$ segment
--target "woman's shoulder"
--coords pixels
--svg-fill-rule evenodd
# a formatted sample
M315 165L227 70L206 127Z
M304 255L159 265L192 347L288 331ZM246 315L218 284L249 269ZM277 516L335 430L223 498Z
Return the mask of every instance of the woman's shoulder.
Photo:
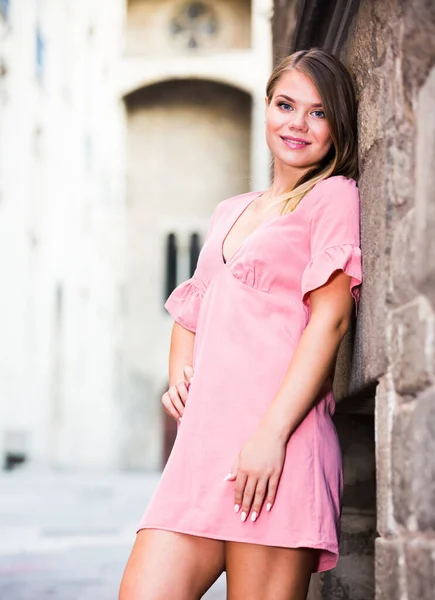
M359 196L358 190L357 181L353 178L348 178L342 175L335 175L322 180L316 184L313 188L317 193L317 195L328 194L337 195L337 197L350 196Z
M213 218L219 217L218 218L236 209L242 205L250 199L261 193L260 191L250 191L230 197L220 201L214 209Z
M333 206L337 208L344 207L348 208L352 206L356 208L359 207L360 200L358 188L356 180L352 178L348 178L342 175L337 175L326 178L315 184L308 194L309 200L310 210L316 207L320 207L327 204L331 207Z

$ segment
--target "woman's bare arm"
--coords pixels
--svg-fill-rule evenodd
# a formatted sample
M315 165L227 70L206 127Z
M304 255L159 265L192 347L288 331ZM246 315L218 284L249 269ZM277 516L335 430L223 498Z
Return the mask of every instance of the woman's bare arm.
M349 291L349 277L342 272L338 272L330 280L328 284L310 292L311 318L299 341L279 390L268 410L263 421L264 426L273 428L275 433L286 443L290 436L312 407L321 388L330 373L335 362L340 343L348 328L352 313L353 299Z
M195 338L195 334L174 321L171 337L169 356L169 390L162 395L162 402L167 413L179 422L181 420L188 394L188 385L193 374L193 350Z
M193 350L196 334L180 325L180 324L175 321L172 330L169 354L169 380L170 386L174 385L176 382L185 380L184 371L184 367L188 366L192 367L193 359Z
M244 522L252 509L251 519L255 521L265 500L267 511L273 506L285 458L285 451L288 440L297 427L313 406L322 386L330 373L335 362L340 343L347 329L351 318L353 299L349 291L350 276L338 271L326 284L310 293L311 318L300 339L291 360L284 378L276 395L255 432L244 445L235 464L226 479L236 481L234 502L236 513L241 509L241 518Z

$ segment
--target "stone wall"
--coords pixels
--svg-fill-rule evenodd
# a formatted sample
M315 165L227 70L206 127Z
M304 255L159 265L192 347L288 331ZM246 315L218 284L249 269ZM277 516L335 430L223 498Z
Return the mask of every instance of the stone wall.
M343 55L355 77L360 96L360 142L362 217L362 236L365 282L359 327L361 344L354 380L354 386L362 386L369 381L378 380L375 415L376 427L378 538L376 542L376 599L433 599L435 571L435 394L433 383L435 268L435 250L431 236L435 231L434 189L435 119L435 5L429 1L414 0L410 2L362 2Z
M376 387L375 410L377 539L375 557L376 600L424 600L435 597L435 443L434 334L435 280L435 6L431 0L362 0L348 29L346 40L338 52L354 77L359 97L360 192L362 203L362 240L364 283L349 376L348 396L366 399ZM275 56L285 44L289 52L295 49L292 41L300 24L295 22L294 2L276 1L275 19L279 26L275 31L282 39L275 39ZM345 589L317 585L316 596L326 598L372 598L370 590L363 581L354 595ZM362 574L355 570L349 574L356 585ZM350 461L347 472L354 473L355 464Z

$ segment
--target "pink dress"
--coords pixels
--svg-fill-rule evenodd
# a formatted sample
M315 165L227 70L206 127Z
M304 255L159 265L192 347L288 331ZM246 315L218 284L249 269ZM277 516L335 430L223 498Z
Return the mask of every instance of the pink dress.
M275 217L261 224L225 263L222 254L223 240L240 215L261 192L251 192L222 201L215 210L193 277L178 286L167 300L165 307L177 322L196 334L193 363L194 373L183 417L173 449L155 493L137 529L156 528L222 540L244 542L289 548L310 547L320 550L317 572L333 568L338 561L341 497L343 484L341 454L335 427L331 419L335 406L331 379L326 382L314 407L290 438L275 504L270 512L263 509L256 522L243 522L234 511L234 483L224 480L246 439L253 433L279 388L299 339L310 318L308 292L326 283L334 271L342 270L351 277L351 289L357 305L361 280L361 254L359 244L359 195L355 180L336 176L319 183L307 194L293 212Z

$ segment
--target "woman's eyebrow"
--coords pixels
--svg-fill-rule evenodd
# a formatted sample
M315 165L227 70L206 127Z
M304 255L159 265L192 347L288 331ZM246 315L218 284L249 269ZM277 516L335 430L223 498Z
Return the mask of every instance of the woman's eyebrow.
M280 97L284 98L289 101L295 103L297 103L297 101L290 97L284 94L279 94L278 97ZM322 107L322 103L314 103L310 105L313 107Z

